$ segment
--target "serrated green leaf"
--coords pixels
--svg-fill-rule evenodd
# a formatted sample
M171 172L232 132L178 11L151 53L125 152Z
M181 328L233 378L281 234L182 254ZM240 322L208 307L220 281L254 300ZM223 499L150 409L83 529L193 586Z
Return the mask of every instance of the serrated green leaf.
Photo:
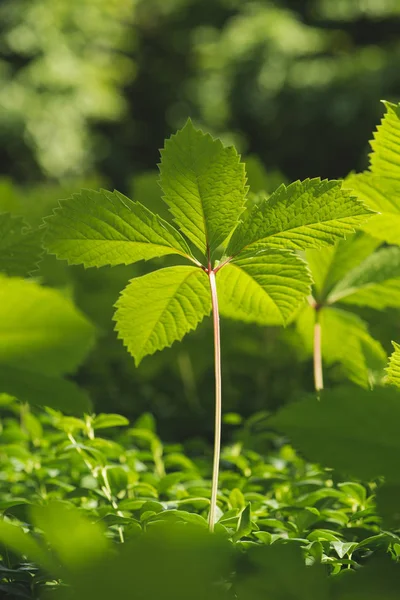
M321 326L322 348L322 356L323 362L329 365L340 363L349 379L355 383L365 388L369 387L379 378L386 364L386 354L380 343L369 335L367 324L359 317L351 313L338 308L326 307L319 311L319 321ZM312 354L313 344L314 310L310 307L306 307L299 316L296 323L297 329L302 337L305 348Z
M332 288L352 269L358 265L372 253L380 243L380 241L362 232L358 232L344 240L340 240L333 246L328 246L317 250L313 249L306 250L305 255L310 268L314 284L313 286L316 299L319 303L325 301Z
M370 168L373 173L386 177L400 178L400 104L395 104L388 102L384 102L386 108L386 112L374 135L374 139L370 142L373 151L370 155Z
M381 214L375 214L361 227L364 231L377 238L392 244L400 244L400 180L385 178L375 175L369 172L348 176L343 185L355 194L372 209Z
M385 475L388 481L400 482L400 474L397 457L400 451L400 438L398 434L398 424L400 420L400 394L396 389L380 388L372 392L355 388L337 388L333 390L322 390L319 401L312 396L286 406L272 418L272 425L289 436L295 447L300 450L307 459L338 470L363 480L367 480Z
M210 291L206 274L199 268L188 266L178 266L165 268L132 280L124 290L116 304L117 309L114 317L119 338L121 338L138 365L145 356L172 345L174 341L182 339L187 332L195 328L205 315L209 314L211 307Z
M160 180L165 202L167 203L176 223L184 234L206 255L208 246L212 253L229 235L237 223L244 207L247 190L246 185L245 167L236 151L233 147L224 147L220 140L213 139L210 135L194 128L192 123L189 119L184 128L167 140L161 153Z
M327 302L332 304L339 301L351 304L367 306L377 309L400 306L400 248L396 247L382 248L369 256L357 266L348 272L334 287L327 298Z
M87 394L74 383L58 377L51 377L43 373L33 372L23 368L0 365L0 390L13 396L24 402L40 406L44 406L63 411L63 413L80 415L91 412L91 403Z
M392 342L394 348L394 352L392 353L390 357L388 366L386 370L387 372L387 379L388 383L392 384L400 388L400 345L395 342Z
M32 282L0 276L0 364L21 368L51 376L74 372L93 345L95 329L70 301L55 290L42 287Z
M145 260L170 254L177 254L189 257L191 253L184 239L175 228L138 202L134 202L118 192L84 190L68 199L61 201L60 207L55 210L53 215L45 219L47 227L44 243L48 251L59 258L68 260L69 264L82 264L86 267L98 267L109 265L130 264L140 260Z
M0 214L0 271L10 276L25 276L35 269L43 252L41 247L42 231L36 230L31 230L26 227L22 218L18 216L13 216L8 213Z
M306 264L298 256L291 252L267 248L263 253L253 257L240 256L233 262L223 267L217 274L217 284L221 314L234 319L238 319L248 322L255 322L262 325L286 323L305 297L310 291L311 280Z
M299 249L314 248L333 243L351 233L365 220L371 211L348 191L342 189L342 182L316 179L295 182L287 187L282 184L267 200L255 206L246 220L238 226L233 235L226 251L228 256L236 255L244 249L255 252L261 243L280 248Z

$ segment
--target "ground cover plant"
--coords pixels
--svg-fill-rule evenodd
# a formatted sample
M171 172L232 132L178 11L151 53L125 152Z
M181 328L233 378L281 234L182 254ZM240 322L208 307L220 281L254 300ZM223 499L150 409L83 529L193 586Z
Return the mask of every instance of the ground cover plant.
M84 190L63 201L41 229L27 229L19 219L10 235L3 235L2 318L4 349L0 354L3 418L1 433L1 495L2 591L12 597L107 598L111 596L154 598L396 598L400 589L399 480L397 460L399 441L398 345L388 363L384 347L370 335L359 307L377 310L399 307L399 256L397 246L380 246L389 236L381 232L387 201L396 215L400 159L400 107L389 105L375 139L369 172L340 181L313 179L281 186L267 197L253 196L248 206L245 167L235 150L196 129L190 121L166 143L161 155L160 184L175 225L117 192ZM75 372L94 343L95 329L66 296L33 280L42 238L44 249L62 259L89 267L116 266L175 254L178 265L162 267L130 281L116 302L116 330L136 363L179 340L212 312L215 378L215 436L213 450L202 440L162 444L150 414L132 425L120 414L94 414L87 394L64 376ZM276 414L262 413L245 420L238 414L223 414L220 315L260 325L293 323L307 351L313 353L315 394L298 393L296 401L285 404ZM340 365L353 385L323 389L323 365ZM222 418L232 441L221 448Z

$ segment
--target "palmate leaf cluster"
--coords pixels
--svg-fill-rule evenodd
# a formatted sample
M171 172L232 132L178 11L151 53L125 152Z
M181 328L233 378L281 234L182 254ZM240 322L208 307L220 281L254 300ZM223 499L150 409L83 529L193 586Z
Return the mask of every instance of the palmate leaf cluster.
M325 364L340 363L346 375L354 382L367 388L383 379L386 362L386 353L380 343L369 335L367 323L356 313L362 307L379 311L389 308L400 309L400 240L398 224L400 213L400 108L393 104L385 103L387 111L371 143L370 168L364 173L350 175L343 184L377 213L361 226L364 231L336 243L334 247L325 248L320 251L306 250L306 257L314 282L312 303L297 317L297 328L310 352L313 346L312 333L317 311L322 331L322 354ZM383 241L396 245L389 247L380 247Z
M369 216L370 211L348 191L343 190L340 182L313 179L281 186L266 200L246 210L247 190L245 169L236 151L198 130L188 121L185 127L167 141L161 153L160 182L166 202L180 231L137 201L133 202L118 192L84 190L64 202L47 221L46 248L60 259L87 267L133 263L174 253L190 263L186 266L167 267L131 281L122 293L116 305L116 329L138 364L145 356L170 345L196 326L211 310L207 274L213 269L217 274L217 285L222 314L262 324L268 322L286 323L310 290L310 278L306 264L294 251L326 245L350 233Z

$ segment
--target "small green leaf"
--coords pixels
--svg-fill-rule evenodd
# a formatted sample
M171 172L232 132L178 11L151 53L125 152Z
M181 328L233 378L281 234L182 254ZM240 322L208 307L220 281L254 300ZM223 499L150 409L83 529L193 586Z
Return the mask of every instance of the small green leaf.
M33 372L27 369L9 366L0 365L0 390L18 398L21 401L40 406L44 406L59 410L65 413L81 415L84 413L89 413L91 409L91 403L89 398L86 393L73 382L56 377L52 377L39 372Z
M333 303L339 301L351 304L366 306L377 309L383 309L387 307L400 307L400 248L396 247L382 248L369 256L345 275L333 288L328 296L327 303Z
M112 427L116 427L125 426L129 425L129 420L125 417L121 415L117 414L98 414L95 418L92 424L94 430L102 429Z
M68 260L69 264L82 264L86 267L98 267L110 265L130 264L140 260L145 260L170 254L177 254L191 258L191 253L185 241L176 229L138 202L134 202L118 192L83 190L78 194L74 194L71 198L61 201L60 207L55 210L53 215L45 219L48 226L44 242L48 251L59 258Z
M354 232L355 228L367 219L371 211L347 190L343 190L341 182L316 179L295 182L287 187L282 184L267 200L255 206L246 220L238 226L233 235L226 251L228 256L233 256L245 249L255 253L261 243L280 248L297 249L314 248L333 243L338 239Z
M347 473L359 479L368 480L384 475L390 482L400 482L400 473L397 460L400 450L400 438L398 434L398 424L400 420L400 394L396 389L382 388L372 391L344 387L322 392L320 402L313 396L307 397L284 407L272 419L272 425L289 436L291 441L308 459L336 469L340 472Z
M31 230L26 227L21 217L5 213L0 215L0 271L10 276L18 276L23 277L27 275L36 268L41 256L43 252L41 246L42 231L36 230Z
M250 534L252 530L251 515L251 506L252 505L248 504L242 511L239 519L237 531L235 533L232 537L232 540L235 542L246 536Z
M400 388L400 345L395 342L392 342L394 348L394 352L390 355L389 363L387 369L387 381L392 384Z
M160 181L165 201L168 205L176 223L185 235L205 254L209 247L212 253L229 235L237 223L241 213L243 212L247 190L244 164L240 162L240 158L233 147L224 147L220 140L217 140L195 128L189 119L184 128L167 140L161 154Z
M262 325L287 323L292 315L306 296L310 293L311 283L309 272L304 261L292 252L267 248L263 252L254 257L241 255L233 262L223 267L217 274L217 284L221 314L228 317L249 322L255 322Z
M185 334L196 327L203 317L209 314L211 307L210 293L208 285L208 279L204 271L198 268L189 266L177 266L162 269L132 280L122 293L116 304L117 309L115 314L116 330L138 365L145 356L172 345L174 341L182 339Z

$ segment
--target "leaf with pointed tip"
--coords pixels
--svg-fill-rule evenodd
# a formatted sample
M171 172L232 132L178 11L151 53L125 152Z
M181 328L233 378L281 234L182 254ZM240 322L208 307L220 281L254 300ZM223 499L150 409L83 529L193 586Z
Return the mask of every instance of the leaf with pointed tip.
M380 241L372 237L361 232L357 232L345 240L340 240L333 246L328 246L317 250L313 249L306 250L305 254L314 282L314 291L317 301L322 302L326 299L332 288L352 269L358 265L372 253L380 243Z
M379 380L387 361L386 354L379 342L370 336L366 323L359 317L349 312L337 308L325 307L319 313L322 335L322 354L323 362L329 365L337 363L341 364L344 371L348 378L362 387L370 387L375 381ZM307 307L299 316L296 323L296 327L302 338L305 347L311 356L313 352L313 343L314 311L311 307Z
M43 252L41 246L42 231L36 230L31 230L26 227L22 218L18 216L14 216L8 213L0 214L0 271L10 276L18 276L23 277L27 275L36 268L41 256Z
M241 255L235 260L221 269L217 274L217 284L219 299L220 311L222 315L247 322L254 322L262 325L287 323L290 318L299 305L310 292L311 279L305 262L293 252L266 248L264 253L254 257Z
M86 267L98 267L109 265L130 264L140 260L145 260L170 254L177 254L191 258L191 253L186 242L175 228L138 202L134 202L118 192L84 190L61 202L59 208L55 209L53 215L45 219L47 227L44 243L48 251L61 259L65 259L71 264L82 264Z
M370 142L373 151L370 155L370 168L373 173L381 176L400 179L400 102L398 105L388 102L384 102L386 108L386 112L374 135L374 139Z
M234 232L226 252L228 256L236 255L244 249L255 253L261 243L280 248L297 249L314 248L333 243L338 239L354 232L356 227L366 220L371 211L347 190L342 189L341 182L316 179L295 182L288 186L282 185L267 200L255 206L246 220L240 224Z
M23 364L20 368L0 365L0 392L8 394L17 398L21 401L40 406L46 406L63 412L68 414L81 415L91 412L91 403L88 395L73 382L57 377L51 377L45 374L27 370Z
M397 458L400 452L400 437L398 433L398 424L400 420L400 394L396 389L382 388L372 391L367 391L349 387L332 390L322 390L319 403L314 395L286 406L272 418L273 426L288 435L294 446L302 452L307 459L338 470L351 476L366 480L384 475L390 482L400 482L400 475Z
M397 342L392 342L394 348L394 352L392 353L390 357L388 366L386 370L387 372L387 381L392 384L400 388L400 346Z
M388 243L400 245L400 179L398 180L377 176L369 172L365 172L360 174L352 174L346 178L343 184L345 188L350 190L356 195L372 209L381 214L374 214L366 223L361 226L363 230L373 236Z
M181 231L206 255L208 247L212 253L231 233L244 209L247 191L246 184L245 167L236 151L233 147L226 147L219 141L195 128L189 119L185 126L167 141L161 153L160 182L164 195L164 199Z
M377 309L383 309L387 307L400 307L400 247L391 247L389 248L382 248L372 254L351 270L332 289L327 299L328 304L340 301L345 303L371 307Z
M69 300L56 290L39 286L35 283L16 278L0 276L0 364L9 367L21 368L51 376L73 372L82 361L94 343L95 330L93 326L74 306Z
M164 268L140 277L133 279L123 291L116 304L117 309L114 317L118 334L138 365L145 356L172 345L174 341L182 339L186 333L195 328L204 317L210 313L211 307L210 293L207 276L202 269L190 266L178 266Z

